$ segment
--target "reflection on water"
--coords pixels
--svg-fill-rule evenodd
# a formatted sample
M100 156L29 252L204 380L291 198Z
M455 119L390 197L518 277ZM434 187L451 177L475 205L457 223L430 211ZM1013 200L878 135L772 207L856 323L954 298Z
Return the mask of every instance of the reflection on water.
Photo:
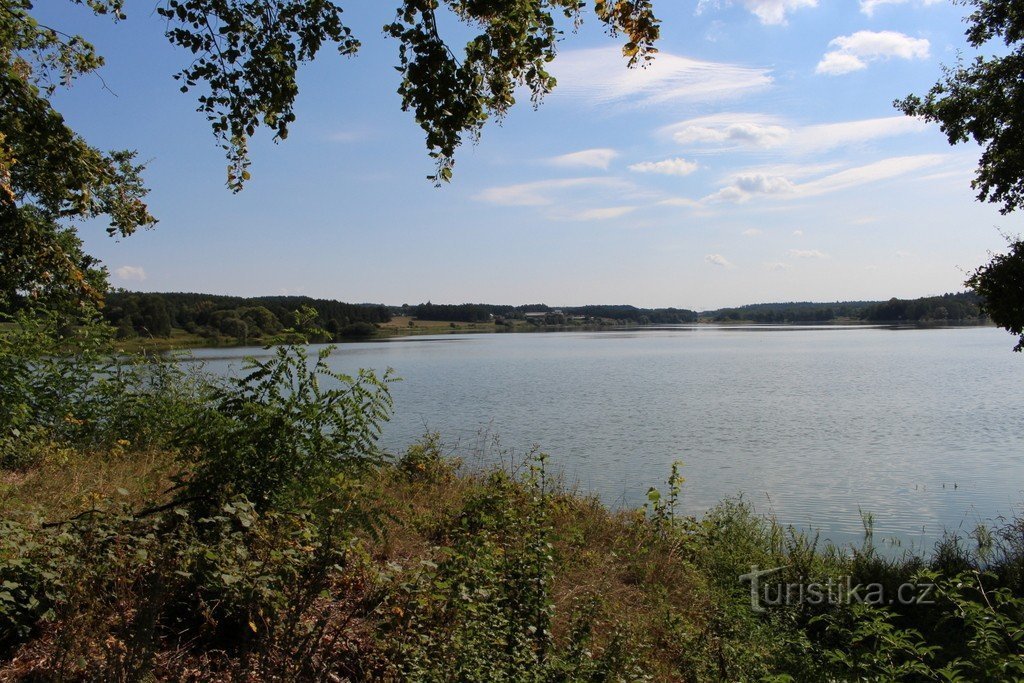
M976 522L1011 512L1024 498L1024 357L1010 352L1010 337L995 328L910 330L875 327L737 325L668 327L624 332L452 335L342 345L330 359L338 371L393 367L404 380L392 386L397 416L385 431L385 446L397 452L429 428L470 448L479 444L481 431L499 435L503 446L522 452L539 445L572 483L612 504L641 505L648 487L663 482L674 459L685 462L684 511L698 514L722 498L740 493L784 523L821 528L824 537L846 542L861 536L861 510L874 513L876 537L896 536L906 543L929 545L943 527L972 527ZM195 351L214 372L229 373L245 354L265 354L261 349Z

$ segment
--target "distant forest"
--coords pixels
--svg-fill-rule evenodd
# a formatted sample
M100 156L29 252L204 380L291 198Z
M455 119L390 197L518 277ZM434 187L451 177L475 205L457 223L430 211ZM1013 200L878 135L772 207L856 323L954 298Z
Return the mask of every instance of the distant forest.
M400 311L421 320L473 322L527 319L542 320L548 324L563 324L574 319L595 320L599 319L638 324L674 324L696 322L699 316L695 311L671 308L645 309L627 305L595 305L557 308L541 304L531 304L516 306L480 304L440 305L428 302L415 306L404 306ZM544 313L543 318L527 315Z
M978 296L968 292L909 300L894 299L884 302L858 301L827 303L797 302L750 305L702 312L673 308L642 308L625 305L594 305L557 308L540 303L516 306L483 304L424 304L389 307L381 304L356 304L299 296L240 297L187 293L137 293L118 290L107 294L104 316L116 329L120 339L138 336L169 337L175 328L216 341L267 341L287 332L299 332L313 341L328 341L373 336L379 324L390 322L394 316L408 316L419 320L474 323L489 322L513 328L519 320L535 326L678 324L700 322L807 323L843 320L871 322L978 322L984 319Z
M763 323L795 323L828 322L839 320L853 320L882 323L966 322L978 322L986 318L981 310L982 299L973 293L965 292L908 300L894 298L885 302L855 301L827 303L798 302L748 305L736 308L727 308L703 312L700 318L717 322L740 321Z
M169 337L174 327L211 339L224 337L242 341L268 339L288 330L303 332L307 337L317 341L327 341L350 337L364 337L374 334L376 324L390 321L392 316L389 307L377 304L352 304L329 300L298 296L239 297L188 293L140 293L117 291L107 294L104 316L115 327L120 338L139 336Z

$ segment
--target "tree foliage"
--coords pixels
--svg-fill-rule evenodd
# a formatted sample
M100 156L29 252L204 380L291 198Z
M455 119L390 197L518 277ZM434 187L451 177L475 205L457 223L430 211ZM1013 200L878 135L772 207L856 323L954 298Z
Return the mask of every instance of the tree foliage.
M122 338L138 335L149 336L169 336L173 327L215 340L222 336L233 337L243 341L269 340L288 330L315 342L340 340L345 337L373 335L376 324L388 322L391 318L390 310L384 305L346 303L338 301L298 296L275 296L250 298L188 293L141 293L114 291L107 295L103 315L110 324L117 328Z
M1020 337L1013 351L1019 352L1024 351L1024 239L1010 240L1010 253L994 255L989 263L978 268L967 281L967 285L984 298L984 310L996 321L1011 333Z
M503 115L515 102L515 88L525 85L535 104L556 85L546 67L555 57L557 42L562 35L557 18L579 23L585 2L577 0L402 0L394 21L383 30L399 42L399 67L403 79L399 88L404 110L412 110L426 134L426 144L437 164L435 183L451 179L455 151L466 135L475 140L489 117ZM324 44L332 44L343 57L355 54L361 45L344 22L342 5L329 0L168 0L156 11L168 21L167 38L196 56L177 76L185 92L200 87L199 110L205 114L229 159L228 185L237 192L249 177L248 140L262 124L273 130L277 139L285 139L294 117L297 66L315 58ZM660 30L649 0L597 0L593 10L613 35L623 34L627 40L623 52L631 66L651 59ZM442 37L440 24L449 17L479 32L458 53Z
M128 236L138 228L156 223L143 200L147 192L141 181L142 167L134 162L134 151L101 152L73 131L49 101L58 86L70 86L77 77L96 71L104 63L91 44L79 36L68 35L39 23L29 14L33 4L28 0L0 0L0 239L0 306L9 309L27 301L45 299L55 294L64 304L72 298L80 301L99 298L106 284L94 261L82 253L80 242L63 220L108 217L110 235ZM102 14L123 18L122 0L72 0Z
M199 96L199 111L206 115L216 137L229 157L228 185L238 192L249 177L247 142L261 124L270 127L278 139L287 138L289 124L295 120L293 108L298 89L296 74L299 64L313 59L325 42L334 43L340 55L353 55L360 45L341 20L342 9L330 0L249 0L242 2L227 2L223 0L170 0L156 11L168 20L167 37L172 43L188 50L197 57L174 77L182 82L181 91L186 92L202 84L206 91Z
M400 68L403 79L399 89L404 109L415 111L416 120L426 133L431 157L437 160L438 173L430 178L436 182L451 180L454 153L465 135L475 140L489 117L502 117L515 102L516 86L525 86L535 107L557 83L546 67L555 58L557 42L563 32L556 26L557 13L578 23L584 4L581 0L426 0L403 0L394 23L385 27L385 31L400 42ZM628 40L622 51L632 66L652 58L659 29L649 0L596 0L595 13L613 34L624 33ZM444 6L463 23L480 28L480 33L467 42L461 60L440 35L438 14Z

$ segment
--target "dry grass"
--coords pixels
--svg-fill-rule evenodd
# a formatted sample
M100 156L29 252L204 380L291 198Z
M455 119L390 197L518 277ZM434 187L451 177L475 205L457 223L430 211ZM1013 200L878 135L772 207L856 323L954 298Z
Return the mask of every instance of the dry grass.
M699 632L713 607L706 584L675 540L659 537L640 511L611 511L596 498L567 493L553 495L550 520L554 562L552 592L554 608L553 634L557 642L566 642L575 622L583 618L591 624L594 647L602 649L617 635L627 634L632 642L647 642L646 666L658 673L657 681L679 680L670 634L661 632L653 615L670 613ZM393 562L409 568L423 559L430 559L434 550L447 542L442 533L465 513L465 504L486 487L486 475L453 469L444 475L412 480L393 468L366 482L366 493L389 511L391 518L380 540L370 545L373 559L381 563Z
M680 680L672 634L664 631L657 615L670 614L700 632L709 613L709 596L702 579L674 541L660 536L639 512L612 512L594 498L565 493L552 496L549 509L554 562L551 595L554 606L553 634L556 642L566 643L576 623L589 623L592 647L599 652L623 634L634 647L643 647L645 667L661 681ZM330 601L315 604L310 617L340 622L336 644L338 662L372 665L377 615L372 617L363 609L375 592L373 576L381 569L398 566L414 570L424 560L437 560L439 549L451 542L447 535L489 485L485 471L465 471L446 461L425 471L386 467L362 479L362 493L367 504L387 512L379 537L365 540L366 564L341 574L337 580L356 583L334 593ZM176 468L173 454L165 451L84 453L52 448L36 469L20 474L4 473L0 490L0 517L12 518L38 516L47 521L65 519L87 509L124 504L139 509L165 498ZM246 680L255 664L240 660L218 660L219 653L168 643L154 654L153 668L158 680ZM54 639L70 626L57 624L26 645L8 665L0 667L0 680L24 680L45 670L57 648ZM83 639L98 648L113 647L111 639ZM110 652L93 653L99 659L110 660ZM348 619L361 611L367 618Z
M86 510L118 505L140 508L165 500L178 469L173 453L161 450L133 451L120 446L108 451L84 451L48 445L42 449L41 462L28 471L0 471L0 517L27 519L36 515L46 522L65 519Z

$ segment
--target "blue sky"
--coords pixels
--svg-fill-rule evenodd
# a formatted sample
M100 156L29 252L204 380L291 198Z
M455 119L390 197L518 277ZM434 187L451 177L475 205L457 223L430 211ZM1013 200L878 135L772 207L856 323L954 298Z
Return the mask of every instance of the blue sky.
M103 148L135 148L148 163L151 208L161 221L156 228L117 242L106 237L101 223L81 226L87 249L110 267L113 285L148 291L197 291L246 295L296 293L359 302L625 303L702 309L764 301L863 299L919 296L958 290L965 274L1005 244L999 232L1019 233L1022 220L976 202L969 184L979 151L973 144L950 148L937 128L899 115L891 101L912 92L923 93L965 47L963 8L932 0L767 0L654 2L664 27L658 60L647 70L627 70L616 40L604 35L592 16L576 35L567 35L553 69L560 85L535 112L526 98L499 124L489 123L480 142L459 151L453 183L437 190L424 178L433 171L420 130L398 102L397 46L379 32L394 10L381 0L345 0L346 18L364 44L359 56L345 60L328 51L301 71L296 122L287 141L276 145L264 131L253 143L253 180L236 196L225 189L226 163L191 95L182 95L171 76L188 57L165 42L152 2L128 2L128 20L118 25L61 2L37 10L47 24L91 38L108 60L102 76L114 96L89 76L55 99L72 126Z

